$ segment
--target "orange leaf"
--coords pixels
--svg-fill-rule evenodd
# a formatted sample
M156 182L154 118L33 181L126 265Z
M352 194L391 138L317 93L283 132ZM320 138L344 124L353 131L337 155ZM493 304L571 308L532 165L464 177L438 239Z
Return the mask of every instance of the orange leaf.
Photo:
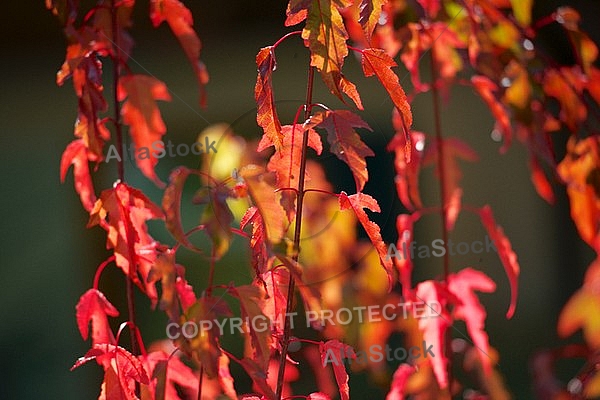
M400 113L403 124L402 123L407 142L410 142L409 132L413 122L411 109L404 91L399 82L399 78L390 68L398 66L393 59L384 52L386 51L379 49L365 49L362 53L362 65L364 76L369 77L375 74L388 93L393 103Z
M590 347L594 349L600 349L600 297L597 290L600 284L600 259L596 258L586 272L584 284L569 300L561 312L559 317L557 330L560 337L566 337L574 333L577 329L582 328L585 340Z
M383 6L389 1L387 0L361 0L359 6L360 13L358 21L361 26L363 30L368 43L370 43L373 32L376 26L378 25L382 10Z
M269 46L261 49L256 57L256 62L258 69L258 74L255 89L255 99L257 103L257 123L264 129L264 134L268 140L260 145L257 151L261 151L265 148L264 144L274 144L277 152L283 144L283 135L281 131L281 125L275 107L272 86L272 73L276 67L276 62L273 51L273 47Z
M342 92L348 95L354 102L358 108L362 110L362 104L355 86L341 74L341 69L348 52L347 43L348 35L338 8L344 8L351 5L352 1L344 0L317 0L310 2L295 2L298 7L305 7L295 15L304 15L308 6L306 25L302 32L302 38L306 40L311 53L311 65L317 68L329 90L343 102ZM299 18L293 18L294 22Z
M578 141L573 135L567 143L567 154L558 166L557 171L567 186L567 192L570 200L571 216L577 227L580 237L599 253L600 251L600 140L596 135Z
M274 174L265 173L262 169L254 165L250 165L243 168L240 173L247 185L249 195L260 213L266 229L266 236L271 243L279 243L284 236L288 227L286 214L280 202L281 197L281 193L275 192L276 188L272 179Z
M178 0L151 0L151 7L150 16L154 27L157 27L166 20L170 27L173 33L177 38L195 72L200 91L200 107L206 106L206 94L204 88L209 79L205 65L199 60L201 48L201 42L193 28L193 18L189 9L182 3Z
M144 175L155 182L159 187L164 187L164 183L160 181L154 170L159 158L157 152L163 154L159 157L164 156L164 146L157 146L156 142L160 141L165 132L166 128L155 100L171 101L166 84L153 77L144 75L130 75L121 78L119 82L118 97L120 101L127 99L122 108L123 122L130 126L130 133L136 148L136 163Z

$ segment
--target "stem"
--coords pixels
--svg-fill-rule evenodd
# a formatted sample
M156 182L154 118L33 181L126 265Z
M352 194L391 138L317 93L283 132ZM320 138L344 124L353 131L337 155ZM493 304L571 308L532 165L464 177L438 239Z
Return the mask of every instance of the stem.
M123 158L125 145L123 140L120 103L118 97L118 91L120 75L119 45L117 5L115 0L112 1L111 8L113 51L113 93L114 115L114 121L117 145L117 151L119 156L118 167L118 177L121 182L124 182L124 165ZM135 272L135 252L133 236L128 228L127 230L127 239L129 255L129 272L126 278L126 290L128 313L128 318L130 331L131 349L132 354L139 355L139 349L136 332L135 311L135 298L133 277ZM139 382L135 383L135 393L139 397L141 392Z
M434 115L435 137L437 148L437 172L439 177L440 187L440 195L441 201L440 214L442 225L442 234L443 246L445 250L443 257L444 278L444 282L447 283L449 274L449 253L447 247L448 240L447 221L447 208L446 206L447 200L446 196L447 184L445 177L444 152L444 146L442 133L441 120L440 100L439 96L437 63L435 57L435 48L433 45L430 50L431 63L432 94ZM451 335L447 331L445 341L445 350L446 356L449 361L448 366L448 371L449 391L451 392L452 379L451 346Z
M287 295L287 299L284 329L277 381L276 395L275 399L280 400L282 393L284 381L284 376L287 358L288 347L290 342L290 337L291 329L289 316L293 309L293 304L295 289L295 277L290 273ZM292 258L294 262L298 261L300 250L299 246L300 242L301 228L303 205L305 176L307 160L308 136L308 129L303 132L302 153L300 166L296 209L294 239L293 245L294 251ZM309 118L311 110L313 86L314 82L314 68L309 65L306 97L304 113L304 121Z

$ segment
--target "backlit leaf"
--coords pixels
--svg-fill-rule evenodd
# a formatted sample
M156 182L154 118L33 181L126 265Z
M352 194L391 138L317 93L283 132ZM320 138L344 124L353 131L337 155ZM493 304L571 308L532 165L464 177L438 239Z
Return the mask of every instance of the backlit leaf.
M151 0L150 8L150 16L154 27L159 26L162 22L166 21L174 34L177 38L187 57L194 70L200 91L200 107L206 106L206 94L204 88L209 79L208 73L205 66L200 60L201 42L197 35L193 29L193 18L191 12L183 3L178 0Z
M342 400L349 400L350 398L348 382L349 378L345 368L344 359L356 359L356 355L352 347L339 341L334 339L335 340L329 340L325 343L321 342L319 346L319 350L321 355L321 362L323 367L326 367L330 362L333 367L335 378L339 388L340 398Z
M130 127L130 133L136 148L135 157L137 165L145 176L152 180L160 187L164 186L156 174L154 168L158 161L158 155L164 156L164 146L154 142L160 141L165 132L166 128L155 100L171 101L171 97L165 84L152 76L142 75L129 75L121 78L119 82L118 97L120 101L127 99L122 108L123 122Z
M367 38L367 42L370 42L373 32L379 21L381 15L382 7L386 4L388 0L361 0L359 4L359 8L360 12L358 21L362 28L364 32L365 37Z
M265 135L270 143L273 143L278 152L283 144L283 134L281 130L281 125L275 107L272 85L272 73L276 67L276 62L272 45L261 49L256 57L256 62L258 69L258 74L255 89L255 99L257 103L257 124L262 127ZM264 147L259 146L258 151L262 151Z
M61 158L60 173L61 182L64 182L69 166L73 165L74 182L75 188L80 197L83 207L90 213L97 199L95 193L92 180L90 174L88 162L88 151L81 138L71 142L64 151Z
M373 212L380 212L380 208L376 200L367 194L362 193L358 193L348 196L345 192L341 192L339 196L340 210L346 210L351 208L365 230L379 256L382 267L384 268L388 275L388 291L392 289L393 275L393 265L391 259L387 257L387 253L388 249L381 236L380 230L379 226L370 220L363 208L366 208Z
M283 140L283 147L272 155L267 165L267 169L276 173L277 179L277 187L284 190L281 191L281 203L287 214L288 220L290 223L295 215L296 204L295 206L296 194L293 190L286 190L287 188L298 189L300 177L300 167L302 156L303 135L307 132L308 136L308 147L314 149L318 155L322 153L322 146L321 139L317 132L311 128L297 123L295 126L289 125L282 126ZM304 180L308 179L305 175Z
M465 268L455 274L451 274L448 278L448 290L455 295L456 301L454 304L453 314L455 318L465 321L468 332L478 350L480 359L485 371L488 376L492 370L492 360L489 354L489 341L488 336L484 329L486 314L485 308L480 303L473 291L478 291L488 293L495 291L496 286L493 280L492 280L482 272L469 268Z
M103 343L115 344L115 340L107 318L109 316L115 317L119 315L118 311L106 298L103 293L95 289L89 289L85 294L81 296L76 307L76 317L79 330L84 340L87 340L89 333L89 327L90 321L92 326L92 344Z
M312 127L321 128L327 130L327 139L330 146L330 151L349 166L353 174L358 193L363 190L365 184L368 180L368 174L365 157L374 155L373 151L362 141L359 135L353 128L363 128L372 131L368 124L355 114L346 110L336 110L317 113L310 118L308 125Z
M441 309L436 317L427 319L421 318L418 322L419 329L423 334L423 338L426 343L432 345L436 356L430 359L434 374L440 387L444 389L448 387L448 383L447 366L449 361L446 355L445 339L447 330L452 324L452 318L447 311L448 296L447 291L439 282L428 280L418 284L416 288L416 296L418 300L428 304L440 303Z
M375 75L388 93L393 103L400 113L403 129L405 135L405 139L410 145L410 138L409 133L413 121L411 109L404 91L400 84L398 76L390 69L397 66L396 62L381 49L365 49L362 53L362 65L364 76L369 77Z
M573 135L567 143L567 154L557 167L558 173L567 186L567 192L570 202L571 216L577 227L579 234L584 241L598 252L600 252L600 141L596 135L578 141Z
M362 104L355 86L343 76L341 72L344 60L348 53L346 41L348 37L339 8L350 6L353 2L346 0L313 0L309 6L305 27L302 32L302 38L306 40L311 53L311 65L317 68L330 92L343 101L342 93L348 95L354 102L358 108L362 110ZM309 5L302 2L303 7Z
M518 292L518 280L520 273L520 268L516 255L512 249L511 243L505 235L503 229L499 226L497 226L490 207L487 205L480 210L480 218L489 236L497 250L500 259L503 265L511 287L511 300L509 309L507 312L506 317L510 319L514 314L516 307Z

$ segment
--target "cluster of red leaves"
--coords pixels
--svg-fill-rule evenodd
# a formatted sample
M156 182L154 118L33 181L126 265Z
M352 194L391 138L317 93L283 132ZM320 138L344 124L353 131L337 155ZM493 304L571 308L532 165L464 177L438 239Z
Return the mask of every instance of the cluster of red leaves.
M356 130L372 130L357 113L306 103L291 124L282 124L277 113L272 77L276 66L275 51L280 41L257 52L257 122L264 132L253 159L231 178L220 181L202 171L179 167L171 173L160 208L138 190L120 181L96 197L89 165L102 162L112 123L120 141L121 118L137 148L149 148L167 132L156 101L170 101L167 85L152 76L131 74L127 62L133 43L127 32L135 1L99 2L76 27L80 2L46 0L46 6L62 20L69 42L66 59L56 78L59 86L72 77L79 105L74 139L61 158L61 181L73 164L76 190L90 216L88 227L98 225L107 232L107 247L114 255L99 267L94 286L79 299L76 317L83 340L92 339L92 348L72 366L76 368L94 359L105 371L99 399L176 399L203 396L238 398L228 364L233 360L252 378L254 393L241 396L245 400L278 399L276 393L293 396L290 384L299 374L286 350L290 340L286 324L291 287L296 287L307 311L320 312L323 307L340 308L343 286L350 282L366 286L357 296L359 304L432 303L442 305L435 318L378 324L364 323L358 345L385 344L394 331L403 331L412 343L428 342L436 351L436 357L399 365L392 379L389 400L420 392L446 399L459 382L450 380L449 330L457 319L464 321L475 349L464 369L481 368L481 388L500 387L495 356L485 329L486 311L475 292L492 293L497 285L484 273L471 268L413 285L411 258L391 258L380 228L366 212L382 212L376 199L363 192L369 179L366 157L375 156ZM453 2L418 0L415 11L421 19L407 18L407 4L401 1L371 0L289 0L286 27L305 23L300 33L310 54L310 63L331 93L350 108L364 109L357 87L342 72L350 49L359 55L364 77L376 77L394 105L392 122L396 132L387 148L395 154L396 186L399 199L410 213L397 215L397 249L412 242L414 225L425 212L440 211L446 232L451 232L462 210L475 210L497 250L512 289L507 319L515 313L520 268L510 243L488 207L463 207L460 161L476 162L479 155L460 139L415 131L409 99L422 91L440 91L446 98L452 84L466 82L458 77L466 71L472 75L468 81L490 109L507 152L514 133L529 149L533 183L542 197L551 203L555 196L541 164L554 168L567 186L573 218L583 239L596 250L600 250L599 150L597 136L575 139L589 115L587 100L600 101L599 73L593 64L599 54L595 45L579 27L579 16L573 9L561 8L551 17L565 28L578 58L578 65L570 67L547 66L540 74L531 69L538 54L532 50L536 31L531 25L531 1ZM100 272L112 260L135 286L175 324L193 323L201 327L195 338L179 337L170 347L146 352L137 327L125 322L115 337L108 318L120 315L98 288ZM294 339L314 346L303 353L315 374L319 391L301 397L314 400L350 399L349 377L344 361L358 358L352 346L340 341L345 332L315 320L312 327L323 331L323 342ZM166 21L184 49L201 88L200 104L205 104L206 67L199 61L201 42L193 30L191 12L178 0L151 0L150 17L155 27ZM591 266L583 288L567 304L559 322L559 333L567 336L582 326L589 345L598 347L597 317L581 311L598 308L596 262ZM212 281L214 264L228 252L234 233L248 238L255 278L249 285L215 285ZM199 299L185 277L185 268L175 262L180 245L202 254L203 250L188 238L199 230L206 232L211 249L209 286ZM224 294L237 301L242 319L264 318L273 322L267 331L244 323L245 354L239 359L222 346L219 327L202 328L202 321L213 321L233 316ZM332 193L321 168L307 159L308 147L318 156L327 150L347 165L354 177L356 193ZM186 233L180 216L184 186L192 174L205 183L196 193L192 202L203 207L199 225ZM323 272L348 270L356 255L354 231L357 223L365 230L377 260L362 262L361 269L344 278L326 279ZM419 190L420 171L426 166L434 166L444 201L437 208L423 206ZM114 63L117 118L103 116L109 108L103 94L101 59L107 56ZM320 232L322 221L339 214L348 219L330 225L338 234L326 239L324 235L299 249L299 235L291 232L302 223L302 236ZM562 126L572 132L565 158L557 168L548 134ZM178 243L172 248L158 243L148 233L147 220L161 219ZM135 157L140 171L159 186L164 185L155 172L157 156ZM119 346L120 331L127 325L142 345L138 355ZM415 92L407 96L395 71L397 57L409 72ZM421 80L420 61L429 51L436 81L426 83ZM231 202L242 200L250 205L235 229ZM171 353L175 349L200 366L198 374ZM550 111L552 99L559 103L556 116ZM384 274L366 284L364 275ZM476 398L493 398L492 389ZM211 294L217 288L225 291L219 298ZM278 372L285 370L282 383L277 381ZM400 283L402 295L392 289ZM376 263L384 269L369 270Z

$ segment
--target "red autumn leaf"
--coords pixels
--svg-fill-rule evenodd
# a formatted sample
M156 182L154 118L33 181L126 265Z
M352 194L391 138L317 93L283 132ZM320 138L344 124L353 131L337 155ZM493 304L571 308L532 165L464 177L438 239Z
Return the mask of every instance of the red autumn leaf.
M155 182L160 187L164 186L156 174L154 168L158 161L159 155L164 156L164 146L158 146L156 142L160 141L166 130L160 111L155 100L171 101L171 97L165 84L152 76L142 75L129 75L121 78L119 82L118 93L119 102L127 99L122 108L123 122L130 127L130 133L136 148L135 157L136 163L144 175Z
M106 298L103 293L95 289L89 289L86 293L81 296L76 307L76 317L79 330L83 339L87 340L89 333L89 324L91 321L92 327L92 344L105 343L115 344L115 338L108 322L108 316L115 317L119 315L118 311Z
M162 208L164 211L167 230L170 232L177 241L188 248L197 252L201 252L201 250L194 246L188 239L183 229L181 221L181 198L185 182L192 171L184 167L179 167L172 171L169 177L169 183L164 193L162 201Z
M356 359L356 355L352 347L335 339L324 342L320 342L319 349L321 356L321 363L323 367L326 367L328 363L331 363L334 371L335 378L339 388L340 398L342 400L349 400L349 389L348 382L349 378L345 367L344 360L345 358Z
M480 303L473 291L478 291L488 293L494 292L497 284L482 272L470 268L466 268L455 274L451 274L448 278L448 289L456 298L454 305L453 314L455 318L465 321L468 332L478 350L479 358L483 366L485 373L489 375L491 373L492 363L489 353L489 339L484 329L486 314L485 308Z
M359 8L360 12L358 21L362 28L368 43L370 43L373 32L375 28L379 22L383 6L387 3L388 0L361 0L359 4Z
M310 5L313 0L290 0L287 7L286 12L287 17L285 22L285 26L292 26L298 24L306 19Z
M406 384L409 378L415 371L415 367L411 365L407 364L400 364L393 376L391 386L390 392L386 395L386 400L404 400L404 393Z
M103 160L103 143L110 139L110 134L103 121L99 119L99 114L107 109L107 104L103 96L102 71L102 65L97 56L97 52L102 51L98 42L98 34L90 28L83 28L78 33L81 42L68 45L66 58L57 76L57 85L62 86L67 79L72 76L75 93L78 97L78 113L74 129L74 135L82 139L85 145L96 160Z
M405 93L399 81L398 76L390 69L397 66L396 62L382 49L365 49L362 53L362 65L364 76L369 77L375 75L388 93L394 105L398 110L400 114L405 138L410 147L410 138L409 134L413 121L412 112Z
M496 248L510 283L511 291L511 303L506 315L509 320L514 314L516 306L518 291L518 280L520 272L520 268L516 255L512 249L511 243L505 235L502 228L497 226L490 207L487 205L480 210L480 217L483 224Z
M419 191L419 175L422 163L423 153L425 146L425 136L422 132L414 131L410 132L411 139L409 143L412 147L411 151L407 152L407 142L404 134L399 127L395 123L396 133L387 145L387 151L395 151L395 159L394 163L396 172L395 182L398 196L404 206L410 211L422 208L422 204ZM394 122L401 118L396 108L394 109ZM408 158L410 153L410 159Z
M435 318L421 319L418 322L419 330L423 333L423 337L426 343L432 345L436 355L430 359L434 374L440 387L444 389L448 387L448 383L447 366L449 361L446 356L445 350L445 343L446 331L452 324L452 318L447 310L448 297L448 292L441 283L429 280L418 284L416 288L416 296L418 300L428 304L440 303L441 309Z
M80 197L84 209L90 213L96 201L96 197L89 169L88 160L88 151L82 139L78 139L71 142L64 151L61 158L60 173L61 182L64 182L69 166L73 165L74 182L75 188Z
M373 151L362 141L359 135L353 128L363 128L372 131L368 124L355 114L347 110L337 110L317 113L310 118L307 126L325 129L327 132L327 139L330 146L330 151L349 166L352 172L356 184L356 188L358 192L362 191L366 182L368 181L368 174L365 157L374 155Z
M208 73L205 66L200 60L201 42L193 28L193 18L191 12L183 3L178 0L151 0L150 16L154 27L157 27L166 20L173 33L177 38L187 57L194 70L198 82L200 93L200 107L206 106L206 96L204 88L209 79Z
M196 297L192 287L185 279L181 277L176 277L175 288L177 292L180 303L184 312L197 301Z
M503 138L504 143L500 151L502 153L506 152L511 143L512 135L512 129L509 114L507 109L497 97L496 94L499 90L497 85L487 77L478 75L474 75L471 79L472 84L487 105L495 119Z
M299 188L300 172L300 167L302 156L302 148L304 131L308 131L308 146L315 150L319 156L322 151L322 146L321 139L317 132L313 129L297 123L295 126L289 125L282 126L283 140L282 148L272 155L267 165L267 169L276 173L277 179L277 187L280 189L286 189L290 188L295 189ZM296 195L294 191L290 190L281 190L281 204L287 213L288 221L291 222L295 215L295 205Z
M387 257L387 253L388 249L381 236L380 230L379 226L370 220L363 208L366 208L373 212L380 212L380 208L376 200L367 194L362 193L358 193L348 196L345 192L341 192L339 196L340 210L352 209L366 232L377 252L379 256L381 264L387 273L388 277L388 290L391 290L393 279L393 267L391 259Z
M413 263L410 253L410 243L414 240L413 233L413 217L409 214L401 214L397 216L396 224L398 236L396 249L398 254L394 258L394 263L398 271L400 283L401 283L403 296L407 300L411 298L410 292L412 288L412 284L411 280L413 267Z
M344 26L343 19L339 10L352 5L352 1L346 0L321 0L312 2L292 0L288 6L288 18L285 24L300 23L306 15L306 25L302 32L302 38L306 41L311 53L311 65L317 68L330 91L342 101L345 101L341 93L344 93L353 100L357 107L362 110L362 104L355 85L345 78L341 72L344 60L348 53L348 48L346 42L348 38L348 34Z
M156 384L153 382L147 387L154 400L179 400L181 397L178 392L183 392L191 396L196 394L198 387L198 375L194 373L191 368L186 365L177 357L171 357L163 351L154 351L141 358L145 366L147 371L152 371L152 380L156 380Z
M114 249L116 263L126 275L130 277L151 300L154 306L157 301L157 292L154 284L147 281L150 270L160 249L158 243L148 234L146 222L151 219L164 219L163 212L140 191L119 182L111 189L104 190L95 204L90 216L88 227L100 224L107 230L107 247Z
M258 74L255 89L255 99L257 103L257 123L264 129L264 135L268 138L268 142L274 144L277 152L283 144L283 134L281 130L281 124L278 117L275 106L272 85L272 73L276 67L276 62L272 45L261 49L256 57L256 62L258 69ZM258 151L262 151L264 147L259 146Z
M92 360L107 356L110 360L114 359L115 363L108 364L105 368L110 369L115 368L115 372L118 372L118 376L123 386L127 387L130 382L136 381L147 386L150 380L146 371L142 363L138 358L122 347L111 344L102 343L104 344L95 344L83 357L79 358L75 364L71 367L71 371Z
M240 221L240 228L244 229L248 223L252 223L252 234L250 240L250 247L252 251L251 263L258 276L265 271L268 258L268 249L266 243L266 234L264 222L260 213L257 207L253 206L248 208L248 209Z
M245 285L236 287L231 289L231 293L239 299L241 309L242 319L250 321L247 328L249 330L252 348L254 349L254 355L253 359L262 369L267 369L270 357L271 334L270 329L262 329L261 323L268 320L262 311L265 301L265 293L264 288L260 285Z

